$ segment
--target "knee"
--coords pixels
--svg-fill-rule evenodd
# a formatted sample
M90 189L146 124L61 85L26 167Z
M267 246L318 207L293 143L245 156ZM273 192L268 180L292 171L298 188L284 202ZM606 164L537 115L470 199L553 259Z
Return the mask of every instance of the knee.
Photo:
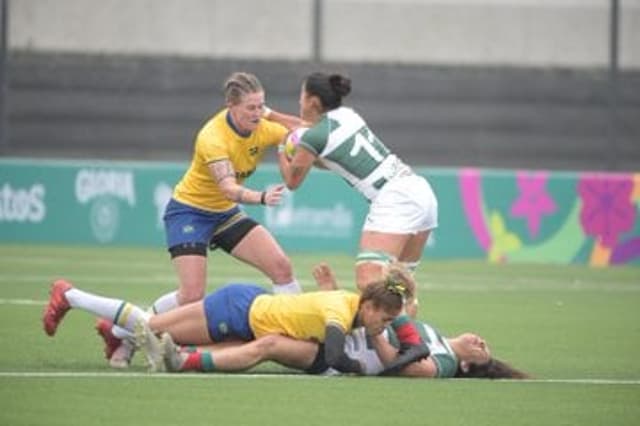
M269 358L275 347L277 346L278 342L281 338L279 335L272 334L266 335L257 340L257 348L263 359L265 358Z
M181 285L178 292L178 301L179 305L183 305L199 301L203 299L205 294L204 288L196 286Z

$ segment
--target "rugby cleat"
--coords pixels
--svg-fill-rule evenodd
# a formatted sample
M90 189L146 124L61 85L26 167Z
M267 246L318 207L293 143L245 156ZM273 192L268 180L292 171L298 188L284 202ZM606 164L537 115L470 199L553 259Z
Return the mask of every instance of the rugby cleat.
M113 323L107 319L101 318L97 320L95 328L97 332L102 338L105 344L104 349L105 358L108 360L111 367L121 369L128 367L135 352L134 345L127 340L119 338L112 333Z
M50 336L54 336L60 323L65 315L71 308L69 303L64 294L69 290L73 288L72 284L64 280L60 279L52 283L50 289L50 297L43 314L43 325L45 333Z
M127 340L122 340L122 342L115 350L109 360L109 365L113 368L121 369L128 368L135 353L135 348L134 344Z
M135 339L136 347L142 350L146 360L149 372L164 372L163 347L160 341L149 327L146 321L139 319L135 326Z
M170 334L165 332L161 337L161 343L163 347L163 358L166 371L173 372L182 372L184 364L188 356L187 352L183 351L181 347L175 344Z
M104 350L105 358L110 360L114 353L122 343L122 340L116 337L112 332L113 323L108 320L103 318L99 318L96 323L95 328L97 332L102 338L105 345Z

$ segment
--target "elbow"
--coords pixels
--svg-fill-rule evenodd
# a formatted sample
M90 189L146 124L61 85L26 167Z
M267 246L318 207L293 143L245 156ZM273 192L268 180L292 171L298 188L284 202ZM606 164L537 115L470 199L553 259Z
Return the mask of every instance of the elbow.
M288 190L293 191L297 189L300 186L299 183L297 183L290 181L286 181L285 184Z
M288 190L292 191L295 190L300 187L304 179L300 179L295 177L290 177L287 179L285 179L285 184Z
M237 202L237 196L238 192L237 187L229 186L224 185L220 187L221 192L226 199L233 202Z

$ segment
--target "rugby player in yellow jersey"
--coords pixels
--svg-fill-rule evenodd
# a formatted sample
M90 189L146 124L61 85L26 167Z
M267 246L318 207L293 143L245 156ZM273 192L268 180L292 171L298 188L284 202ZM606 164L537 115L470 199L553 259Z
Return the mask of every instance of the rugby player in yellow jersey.
M62 279L52 283L50 297L43 316L43 326L46 333L53 336L66 313L71 309L81 309L111 321L130 332L137 330L137 344L143 345L151 368L155 371L164 367L163 352L155 333L169 333L176 342L202 345L233 340L250 341L264 336L278 334L296 339L324 343L324 352L320 355L324 365L346 373L362 373L362 364L345 353L346 334L355 327L364 327L368 335L376 335L382 332L401 311L405 297L411 297L408 287L402 279L390 276L371 284L360 294L341 290L316 292L300 294L268 294L263 287L250 284L230 284L211 293L202 300L184 305L167 312L154 315L123 300L104 297L80 290Z
M226 107L209 119L197 134L191 165L175 188L172 198L166 208L164 218L167 247L178 276L178 289L160 297L152 306L155 313L166 312L180 305L201 300L205 295L207 267L207 249L219 248L263 272L272 282L276 293L299 293L301 288L294 276L289 258L268 230L246 214L239 205L246 204L276 205L280 202L284 185L258 190L244 186L244 180L254 173L266 150L279 144L288 131L287 126L300 125L300 118L271 111L265 107L265 92L257 77L249 73L237 72L229 76L224 85ZM105 321L98 321L96 328L106 343L105 354L113 367L124 368L128 365L132 350L129 333Z

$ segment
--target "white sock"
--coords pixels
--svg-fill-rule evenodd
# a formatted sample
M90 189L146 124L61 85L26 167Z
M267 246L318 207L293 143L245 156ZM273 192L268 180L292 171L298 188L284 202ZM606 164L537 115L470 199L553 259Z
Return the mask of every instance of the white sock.
M298 294L302 292L300 284L295 279L291 282L286 284L273 284L273 290L274 294Z
M178 291L173 291L158 298L152 305L150 309L154 314L158 314L162 313L167 312L174 309L179 306L178 299Z
M73 288L65 292L65 296L72 308L82 309L99 317L106 318L124 327L130 331L134 331L136 321L140 318L147 319L149 315L141 308L120 299L108 298L83 291L76 288Z
M166 312L171 310L179 306L177 296L177 291L174 291L159 297L147 311L150 315ZM129 331L128 330L117 325L114 325L111 330L113 335L118 338L123 339L129 339L129 340L134 338L134 334Z
M120 339L125 340L133 340L135 339L135 335L131 332L126 329L121 327L117 325L113 325L111 331L114 336Z

